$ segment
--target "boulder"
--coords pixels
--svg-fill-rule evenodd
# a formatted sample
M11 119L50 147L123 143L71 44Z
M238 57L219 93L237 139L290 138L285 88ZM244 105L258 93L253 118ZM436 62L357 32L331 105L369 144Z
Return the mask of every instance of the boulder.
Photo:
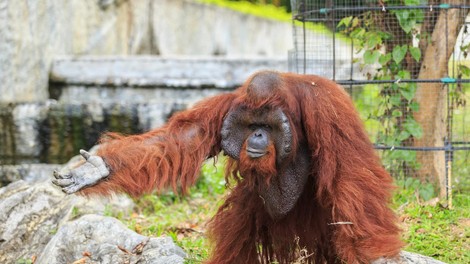
M19 180L23 180L29 183L40 182L44 181L50 178L54 170L56 170L62 167L62 165L56 164L22 164L18 165L0 165L0 187Z
M397 259L386 259L382 258L372 262L372 264L445 264L445 263L426 256L420 255L420 254L403 251L402 251Z
M57 233L50 241L37 259L37 263L48 263L52 264L69 263L73 263L78 260L85 261L82 263L98 263L102 264L125 263L132 263L179 264L184 262L185 253L177 246L174 243L170 237L147 238L128 229L120 222L114 218L90 214L83 216L76 220L67 223L59 229Z
M61 224L69 218L71 214L73 203L69 197L64 197L60 190L53 188L50 183L37 184L33 186L23 181L17 181L7 186L0 189L0 263L13 263L21 259L28 259L41 252Z
M34 184L21 180L12 183L0 189L0 263L13 263L23 259L30 259L41 254L47 244L64 224L71 220L88 213L103 214L113 210L129 214L134 205L132 201L125 196L116 196L109 199L105 198L95 198L89 200L85 198L73 195L67 196L61 192L59 188L54 187L49 180ZM118 233L118 230L113 230L113 233Z

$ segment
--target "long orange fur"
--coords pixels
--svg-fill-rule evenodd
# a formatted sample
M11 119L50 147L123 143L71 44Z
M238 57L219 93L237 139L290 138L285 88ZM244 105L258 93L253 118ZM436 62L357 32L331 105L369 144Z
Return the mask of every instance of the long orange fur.
M280 220L275 221L270 218L263 206L263 201L253 187L253 177L241 174L244 168L252 171L253 164L241 164L245 159L229 161L226 177L236 177L237 183L209 225L208 235L213 243L213 252L207 263L270 263L274 261L281 263L290 263L304 256L305 263L367 263L380 257L395 257L402 246L395 216L389 206L390 193L393 187L391 178L381 165L364 130L362 123L348 95L335 83L318 76L310 76L279 72L282 81L272 94L255 95L246 93L251 78L241 87L233 92L219 95L201 102L191 109L178 113L163 127L144 134L126 137L116 134L104 135L98 155L102 156L111 169L111 176L98 184L81 192L86 195L95 194L105 195L115 191L128 193L133 196L169 187L184 192L196 181L202 162L220 152L220 131L224 117L233 106L242 105L254 109L265 106L282 109L287 115L293 131L293 148L300 142L306 142L310 151L311 169L306 187L293 210ZM276 170L267 164L261 171Z

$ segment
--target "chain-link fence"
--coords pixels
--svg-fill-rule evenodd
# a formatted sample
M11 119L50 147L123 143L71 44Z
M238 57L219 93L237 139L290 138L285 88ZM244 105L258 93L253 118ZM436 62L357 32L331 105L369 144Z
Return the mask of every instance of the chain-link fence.
M405 182L411 179L428 180L438 184L441 197L447 197L451 204L452 186L461 191L470 189L470 170L468 165L470 158L470 108L467 103L470 98L470 58L466 58L470 45L467 16L470 7L464 1L457 4L447 4L434 1L337 1L292 0L295 49L290 52L289 65L293 72L320 75L337 81L350 93L363 120L371 138L383 159L383 163L392 175Z

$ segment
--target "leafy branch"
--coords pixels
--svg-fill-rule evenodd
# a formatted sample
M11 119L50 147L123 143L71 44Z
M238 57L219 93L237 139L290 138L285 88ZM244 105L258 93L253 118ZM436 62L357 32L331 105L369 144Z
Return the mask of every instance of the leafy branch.
M377 143L391 146L412 145L414 138L420 138L423 133L421 126L413 117L413 113L419 110L419 106L415 99L417 84L398 81L416 78L416 69L421 60L422 53L415 40L420 40L420 36L417 30L418 25L423 21L424 15L423 11L419 9L401 9L388 12L365 12L356 16L343 17L337 25L337 29L351 38L358 54L362 54L362 58L358 62L361 68L375 69L367 74L368 78L374 80L398 80L397 82L381 85L377 105L376 115L367 118L378 120L383 127L375 139ZM383 153L385 164L395 168L399 167L404 175L414 171L419 168L416 158L416 153L407 151L392 151ZM412 0L406 0L392 4L409 5L417 5L420 1ZM398 167L395 161L400 161Z

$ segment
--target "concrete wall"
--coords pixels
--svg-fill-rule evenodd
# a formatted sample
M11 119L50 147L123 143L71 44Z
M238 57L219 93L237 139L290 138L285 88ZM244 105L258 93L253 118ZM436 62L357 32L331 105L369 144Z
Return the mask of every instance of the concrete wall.
M240 85L254 72L264 69L287 71L286 59L265 59L189 58L167 58L144 56L112 57L93 56L77 58L70 57L57 60L52 63L50 77L50 93L52 98L44 101L16 103L0 103L0 184L18 176L11 176L11 169L1 171L4 164L65 163L82 148L88 149L97 143L98 138L103 131L111 131L129 134L139 133L162 125L175 112L183 109L206 97L231 90Z
M48 98L47 89L50 64L55 56L69 54L79 55L84 54L129 54L138 50L137 43L142 43L147 29L141 26L147 24L148 17L136 15L144 11L148 5L148 0L120 1L106 6L100 5L100 1L94 0L0 0L0 102L44 100Z
M292 47L291 27L290 23L281 23L249 16L226 9L202 4L187 0L8 0L0 0L0 102L26 102L46 100L49 96L47 88L50 65L53 59L62 55L122 55L151 54L164 56L173 55L211 55L244 57L257 56L287 56L287 50Z

